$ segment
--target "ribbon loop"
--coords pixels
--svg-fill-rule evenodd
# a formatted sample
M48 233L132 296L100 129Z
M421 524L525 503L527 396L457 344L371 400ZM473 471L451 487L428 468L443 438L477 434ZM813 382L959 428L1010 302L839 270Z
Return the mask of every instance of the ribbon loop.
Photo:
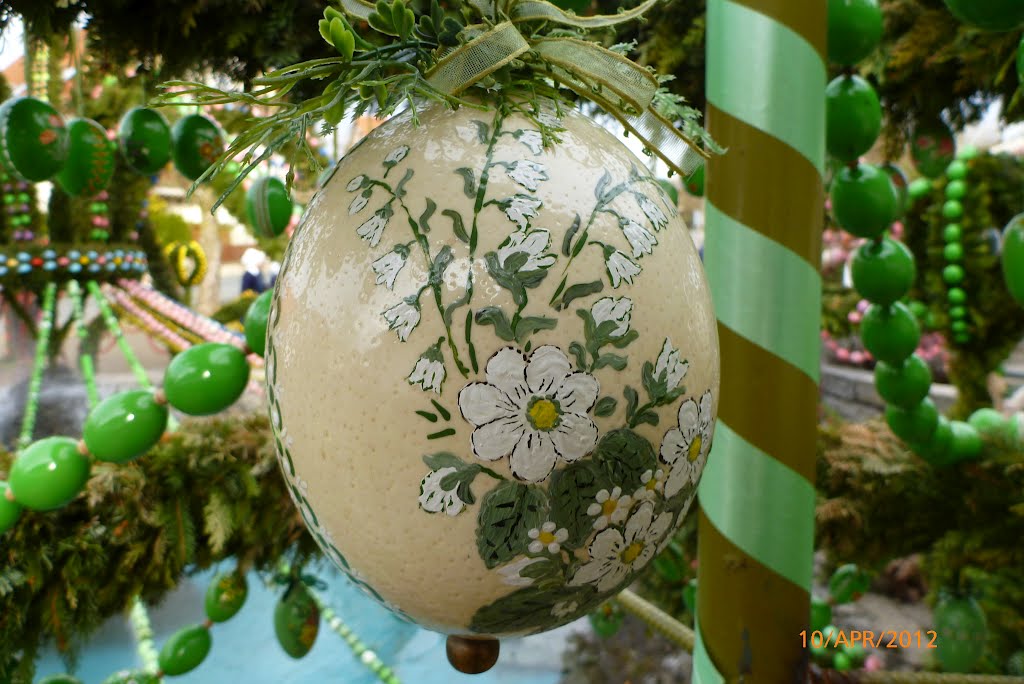
M511 22L503 22L474 40L461 46L443 57L427 75L427 81L433 88L450 95L455 95L504 66L530 49L530 45Z
M509 15L515 23L530 21L551 21L564 25L587 29L598 28L612 26L639 18L661 0L648 0L635 8L612 15L599 15L582 17L569 13L554 5L544 0L521 0L517 2L513 1L512 6L509 11Z
M622 55L590 42L573 38L549 38L537 40L532 48L548 62L582 82L592 84L598 93L604 88L610 90L631 106L638 113L646 109L652 101L659 84L652 73Z

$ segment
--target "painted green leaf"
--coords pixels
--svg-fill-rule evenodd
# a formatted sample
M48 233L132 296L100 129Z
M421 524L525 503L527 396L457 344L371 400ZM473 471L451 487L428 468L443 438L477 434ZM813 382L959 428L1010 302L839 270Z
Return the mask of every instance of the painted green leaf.
M619 349L623 349L639 337L639 333L635 330L629 330L623 335L619 337L611 339L610 341L612 345Z
M428 222L436 210L437 205L434 201L427 197L426 202L426 208L419 218L419 224L422 232L426 233L430 232L430 228Z
M595 198L600 201L603 200L608 184L611 182L612 178L609 172L605 171L595 187Z
M466 505L470 505L474 504L476 500L474 495L471 490L471 486L477 475L482 471L482 467L474 464L463 468L447 475L442 479L440 485L442 489L448 492L454 489L459 497Z
M550 330L555 328L557 324L557 319L542 317L527 316L521 318L517 324L514 332L516 341L521 343L531 335L540 330Z
M570 256L571 243L573 238L579 230L581 225L581 217L577 212L573 223L563 239L562 252L564 256Z
M405 184L412 178L414 172L410 169L407 169L404 175L395 188L394 191L395 196L401 198L405 196L406 192L404 188Z
M476 324L491 325L495 328L495 333L500 339L508 341L516 341L510 324L504 312L499 307L485 307L478 310L475 315Z
M638 406L639 399L637 391L630 386L625 386L623 393L627 402L626 413L627 419L631 420Z
M629 429L619 429L606 434L599 442L595 451L594 460L599 463L611 481L622 488L623 493L631 495L641 484L641 477L647 471L657 469L657 461L655 451L650 442Z
M551 624L556 620L552 612L554 605L561 602L576 602L581 609L590 601L595 601L595 592L591 587L550 589L537 586L533 586L520 589L481 608L474 615L470 624L470 631L481 634L495 634L511 632L531 632Z
M473 169L462 167L454 170L456 173L463 177L464 183L464 192L468 198L475 198L476 189L475 176Z
M589 230L585 230L576 242L572 250L570 257L575 258L580 253L587 243L589 234Z
M597 358L593 366L592 370L596 370L608 366L620 371L626 367L627 363L626 357L611 353L606 353Z
M423 456L423 460L429 469L436 471L448 467L452 467L459 469L470 467L470 464L465 463L462 459L449 452L439 452L432 454Z
M610 490L614 486L606 473L596 461L586 460L573 463L561 470L556 470L551 477L548 492L552 502L551 519L560 528L564 527L570 533L564 546L575 548L580 547L593 530L593 518L586 513L587 509L595 500L597 493L604 488Z
M575 357L577 369L585 370L587 366L587 359L586 352L581 343L575 341L569 345L569 352Z
M617 405L617 401L614 397L606 396L599 399L594 408L594 415L600 417L605 417L609 416L614 412Z
M517 306L522 307L528 302L524 284L521 281L519 274L515 274L515 268L524 265L530 256L524 252L509 255L503 265L495 252L488 252L485 256L485 262L488 272L498 285L510 292ZM513 336L506 339L513 340Z
M470 240L469 236L466 232L463 220L459 213L451 209L447 209L440 212L445 216L449 218L453 221L453 232L457 238L463 242L468 244Z
M436 256L432 264L430 272L430 283L434 285L441 284L443 281L444 272L454 259L453 250L446 244Z
M530 529L539 528L545 520L548 505L546 493L538 487L505 481L483 496L478 520L477 539L478 551L489 570L526 552L530 541L528 534Z
M519 573L520 577L534 580L536 585L541 586L561 586L565 581L562 571L562 563L550 557L543 557L538 559L521 569Z
M489 124L479 120L474 120L471 122L476 128L478 141L482 144L487 144L489 136Z
M595 281L586 283L579 283L571 286L566 289L561 302L557 308L560 310L566 308L573 300L591 295L602 291L603 287L603 283L600 279Z
M637 415L631 425L638 425L642 423L647 423L653 426L657 426L660 419L657 413L652 410L648 409Z

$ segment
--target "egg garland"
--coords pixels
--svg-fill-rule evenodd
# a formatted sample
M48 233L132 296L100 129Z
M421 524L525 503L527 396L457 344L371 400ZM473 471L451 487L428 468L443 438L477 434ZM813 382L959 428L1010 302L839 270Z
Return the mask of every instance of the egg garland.
M189 180L196 181L214 164L224 151L224 136L219 126L211 119L201 114L192 114L183 117L176 122L171 131L171 143L172 157L176 169Z
M268 238L278 237L291 222L293 204L285 185L280 179L264 175L253 182L246 193L246 209L249 222L258 236Z
M107 242L110 237L109 227L110 228L109 205L108 203L109 197L108 191L104 190L97 194L89 204L90 222L92 226L89 235L91 240L98 242Z
M11 230L10 239L14 242L31 242L35 237L34 231L31 230L32 220L29 189L29 184L24 181L17 181L0 165L0 186L5 216L5 223ZM0 266L4 260L0 258Z
M948 221L943 230L944 249L942 253L947 264L943 270L943 279L947 286L947 299L951 305L948 311L952 341L962 345L971 340L969 323L967 319L967 295L963 286L965 275L962 263L964 252L962 241L962 227L959 222L965 213L962 202L967 193L967 176L969 168L969 161L977 153L972 149L966 149L959 152L956 160L949 165L946 171L947 183L945 189L946 200L942 208L942 216Z
M0 164L18 180L37 182L48 180L60 171L65 163L68 150L68 132L63 119L54 107L43 101L29 96L6 100L0 107Z
M76 118L69 121L67 125L68 146L66 159L62 169L56 174L56 182L65 193L72 196L91 196L107 189L114 172L114 151L106 133L106 129L92 119Z

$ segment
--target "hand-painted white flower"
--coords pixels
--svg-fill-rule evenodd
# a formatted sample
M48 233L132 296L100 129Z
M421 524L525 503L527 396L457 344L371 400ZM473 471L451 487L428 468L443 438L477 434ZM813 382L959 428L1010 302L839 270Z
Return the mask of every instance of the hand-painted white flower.
M544 559L540 558L524 557L516 561L502 567L497 570L502 577L502 582L508 585L520 587L529 586L533 584L534 580L528 577L524 577L520 574L526 567Z
M354 192L360 189L363 185L366 180L366 176L363 174L361 174L350 180L345 189L349 192Z
M640 207L643 212L651 222L656 232L667 226L668 220L664 212L648 197L642 194L637 193L635 196Z
M620 222L620 226L632 249L632 257L639 258L646 254L652 254L654 245L658 244L654 234L638 223L630 219L625 219Z
M619 338L626 334L629 330L633 301L627 297L614 298L610 297L605 297L596 301L591 308L591 315L597 328L607 322L615 322L617 327L608 334L612 338Z
M509 220L517 224L520 229L526 229L530 219L537 216L537 210L542 206L542 200L526 195L518 194L507 200L504 210Z
M445 467L427 474L420 483L419 505L425 512L432 513L444 512L450 516L454 516L463 510L464 503L458 496L456 487L450 490L445 490L442 485L444 478L450 474L456 472L456 467Z
M447 377L439 342L431 347L420 356L407 379L410 384L419 384L424 391L433 391L440 395L443 381Z
M672 468L665 486L665 495L670 498L682 490L686 484L697 484L711 446L714 420L711 414L712 399L710 389L701 396L699 406L693 397L683 402L678 410L678 427L670 429L664 437L660 451L661 460Z
M390 207L387 206L374 213L374 215L359 226L356 231L358 236L369 242L370 246L376 246L379 242L389 222L391 214Z
M632 285L633 278L641 272L641 268L626 255L622 251L614 250L606 258L606 266L613 288L618 288L622 281Z
M516 137L520 143L524 144L532 153L536 155L540 154L543 148L542 136L540 131L532 130L523 130L516 133Z
M568 539L568 532L566 528L558 528L554 522L548 521L539 528L534 528L529 530L528 535L532 540L528 548L530 552L535 554L540 553L545 549L552 554L559 553L562 543Z
M610 493L607 489L600 490L595 497L595 502L588 505L587 515L596 518L593 524L593 529L602 530L613 524L620 524L626 519L633 502L630 495L623 495L620 487L615 486Z
M659 493L664 490L665 480L665 471L659 467L657 470L647 470L641 477L641 486L633 493L633 501L655 501Z
M559 618L564 618L574 614L579 610L579 605L578 601L570 600L556 602L552 607L552 616Z
M480 460L494 461L507 456L513 476L531 482L540 482L548 476L558 461L573 462L590 453L597 444L598 428L586 414L594 407L599 391L598 380L586 372L572 372L568 357L557 347L546 345L534 349L528 361L522 352L511 347L500 349L488 362L485 369L487 382L469 383L460 391L458 401L462 416L475 427L471 439L473 451Z
M404 342L408 339L410 332L420 323L420 310L418 300L414 297L406 299L382 313L390 328L396 331L400 340Z
M506 168L507 175L515 182L531 191L536 191L538 187L538 183L549 179L545 166L541 163L530 160L520 160L513 163Z
M528 255L526 262L518 268L516 272L529 272L548 268L555 263L556 259L554 255L545 252L550 242L550 233L546 230L537 230L531 231L522 230L513 232L502 242L497 251L497 257L500 264L505 267L510 257L516 254L523 253Z
M350 204L348 211L349 215L352 216L360 212L367 204L373 192L364 192L355 197Z
M645 501L630 517L623 532L613 528L607 529L599 533L589 547L590 560L578 569L568 583L571 587L594 583L599 592L607 592L616 588L633 573L645 567L655 555L658 545L668 531L672 515L665 512L655 518L653 505Z
M407 155L410 149L409 145L402 145L391 152L386 156L383 163L388 166L392 166L402 161Z
M689 365L688 361L681 359L679 350L673 348L670 339L666 338L661 351L655 365L654 374L655 379L661 379L663 373L666 384L666 390L670 392L678 387L680 382L687 373Z
M374 261L371 266L373 271L376 275L376 285L384 285L388 289L393 289L396 278L404 266L409 253L407 248L403 245L397 245L396 248Z

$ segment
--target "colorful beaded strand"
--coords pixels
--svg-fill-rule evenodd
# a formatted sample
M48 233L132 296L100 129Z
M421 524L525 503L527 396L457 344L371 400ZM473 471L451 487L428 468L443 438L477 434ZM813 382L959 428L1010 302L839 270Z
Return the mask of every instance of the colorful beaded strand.
M22 426L17 443L18 450L24 449L31 443L34 430L43 373L45 369L51 333L54 321L55 304L57 288L56 284L51 282L47 284L43 297L42 316L37 332L34 362L29 383Z
M84 316L84 309L81 289L79 283L75 280L70 280L68 286L68 291L73 307L73 320L80 343L79 359L82 374L87 393L89 410L92 410L99 402L99 398L95 380L94 360L91 354L80 351L87 344L88 330L83 324Z

